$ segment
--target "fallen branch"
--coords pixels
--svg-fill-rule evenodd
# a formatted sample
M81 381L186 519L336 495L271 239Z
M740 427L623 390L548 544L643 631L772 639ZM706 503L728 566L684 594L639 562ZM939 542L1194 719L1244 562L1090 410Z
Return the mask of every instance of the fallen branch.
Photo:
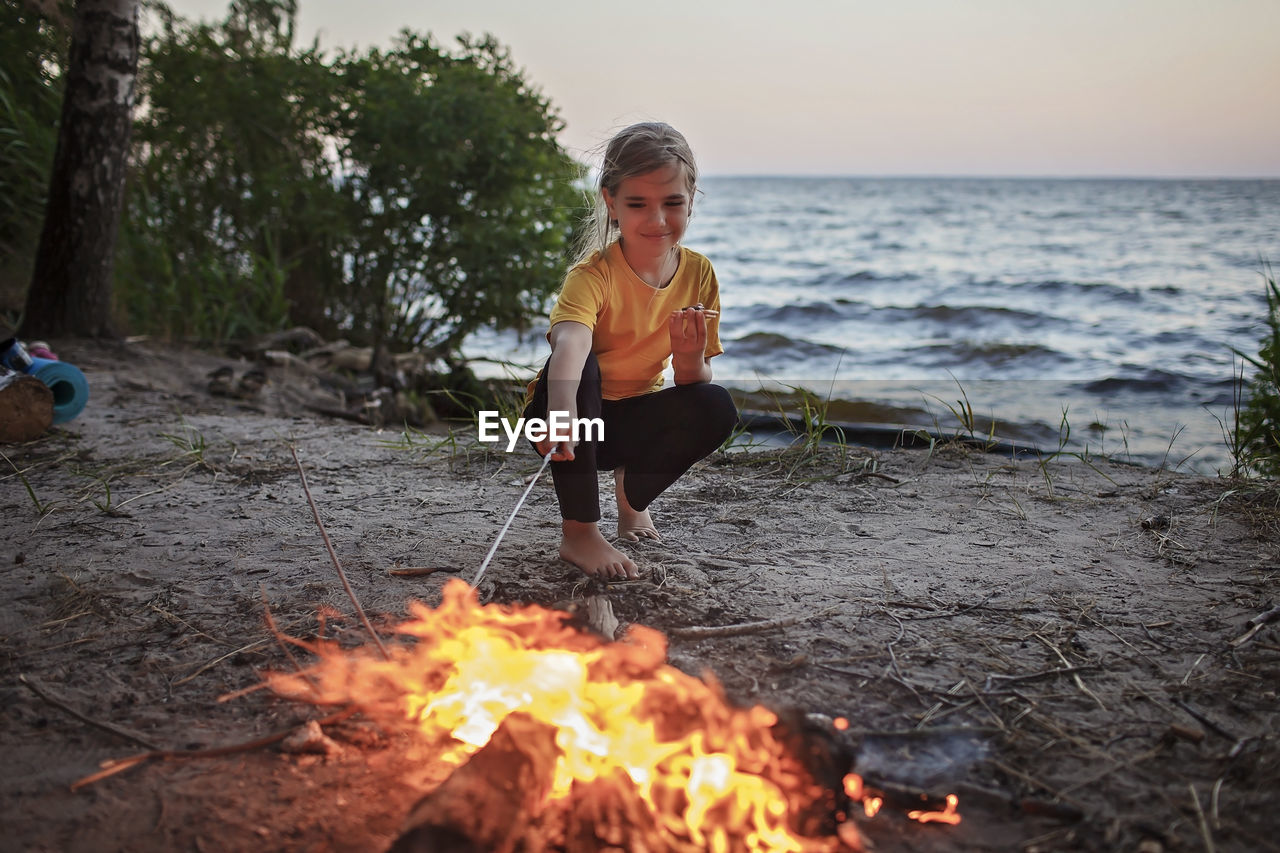
M695 626L669 629L668 636L684 639L696 639L730 637L765 632L798 624L830 615L834 611L829 609L818 613L760 621L721 626Z

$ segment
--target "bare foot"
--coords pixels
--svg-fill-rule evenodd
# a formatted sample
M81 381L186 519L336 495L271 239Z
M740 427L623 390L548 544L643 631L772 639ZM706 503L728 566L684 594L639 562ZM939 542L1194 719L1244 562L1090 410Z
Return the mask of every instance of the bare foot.
M586 523L567 520L562 520L563 535L559 553L561 558L576 566L589 576L604 579L626 578L632 580L642 575L634 562L605 539L595 522Z
M617 537L621 539L636 542L643 540L662 541L647 509L638 512L631 507L626 498L624 487L624 468L615 469L615 488L618 512Z

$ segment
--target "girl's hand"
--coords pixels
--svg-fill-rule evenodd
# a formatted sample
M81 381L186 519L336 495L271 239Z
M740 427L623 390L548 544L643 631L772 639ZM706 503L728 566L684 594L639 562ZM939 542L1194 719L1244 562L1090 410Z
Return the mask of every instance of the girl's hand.
M669 316L668 326L673 356L694 356L701 358L705 352L707 341L707 317L718 317L718 312L706 310L700 302L697 305L673 312Z
M535 443L535 447L540 456L545 457L548 452L554 452L550 461L572 461L575 457L574 450L576 443L571 437L562 441L553 441L547 438ZM567 410L569 423L573 423L577 418L576 406Z
M554 450L550 461L571 461L575 458L574 453L574 442L570 440L555 442L545 439L536 443L535 447L540 456L545 457L547 453Z

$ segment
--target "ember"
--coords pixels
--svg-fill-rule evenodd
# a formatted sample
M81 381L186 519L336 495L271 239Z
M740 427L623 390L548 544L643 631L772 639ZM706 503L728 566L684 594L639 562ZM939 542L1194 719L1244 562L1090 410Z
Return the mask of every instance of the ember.
M730 705L716 683L695 679L666 664L666 638L651 629L633 626L625 642L608 643L568 626L562 613L534 606L508 609L478 604L469 585L454 579L445 587L441 606L433 611L415 602L411 619L397 629L418 641L389 647L386 659L366 649L342 650L330 643L317 647L319 661L303 673L272 675L269 685L284 696L319 703L349 703L385 723L414 726L449 766L463 765L516 714L520 732L546 726L546 748L524 764L547 770L535 787L546 792L533 806L537 812L566 813L591 798L597 811L610 796L629 817L626 830L629 849L831 851L858 846L858 832L848 824L832 835L833 795L816 782L776 735L777 715L761 706L741 710ZM875 808L852 773L843 791L872 815ZM927 813L917 819L959 821L951 799L945 812ZM642 803L649 815L637 820L633 803Z

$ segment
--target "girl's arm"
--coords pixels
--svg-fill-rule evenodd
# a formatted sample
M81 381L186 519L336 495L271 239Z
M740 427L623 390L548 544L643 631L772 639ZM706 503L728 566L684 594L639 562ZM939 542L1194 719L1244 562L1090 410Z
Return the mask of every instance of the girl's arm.
M671 313L668 326L672 347L674 382L678 385L708 382L712 379L711 359L705 356L707 341L707 314L700 305Z
M547 368L548 411L563 411L569 413L570 423L577 418L576 399L583 368L592 346L592 330L586 325L573 321L557 322L551 329L550 338L552 352ZM552 461L565 461L574 459L573 441L553 442L548 439L536 444L539 454L544 455L555 447Z

